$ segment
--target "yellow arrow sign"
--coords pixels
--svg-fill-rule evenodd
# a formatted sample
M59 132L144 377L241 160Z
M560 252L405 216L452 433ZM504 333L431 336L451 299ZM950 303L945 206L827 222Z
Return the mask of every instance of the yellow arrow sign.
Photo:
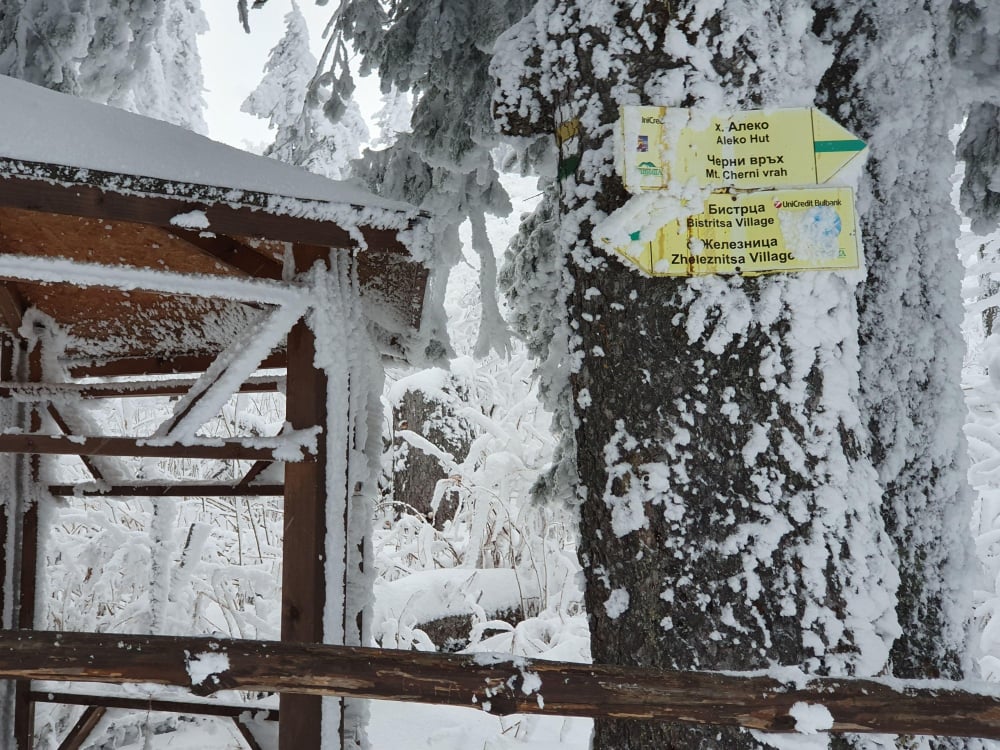
M859 268L859 257L853 192L846 188L821 188L815 189L764 191L742 194L713 193L706 201L704 213L671 222L648 238L636 232L628 245L613 248L628 260L652 276L692 276L722 273L749 275L814 270L846 270Z
M745 111L722 115L711 115L697 110L641 106L622 108L620 122L623 150L620 154L619 167L627 189L632 193L664 189L670 182L679 187L694 179L699 186L730 187L748 189L824 184L864 150L866 144L820 111L812 108Z

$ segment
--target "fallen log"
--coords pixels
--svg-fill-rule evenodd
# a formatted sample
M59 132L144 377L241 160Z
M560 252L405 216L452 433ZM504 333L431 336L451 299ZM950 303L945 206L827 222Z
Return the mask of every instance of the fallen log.
M499 715L523 713L665 721L738 726L774 733L800 730L1000 738L1000 690L976 692L959 683L808 677L785 670L771 675L665 671L642 668L553 662L490 654L456 655L308 644L184 637L28 631L0 631L0 678L111 683L138 682L186 687L199 696L226 689L330 695L463 706Z

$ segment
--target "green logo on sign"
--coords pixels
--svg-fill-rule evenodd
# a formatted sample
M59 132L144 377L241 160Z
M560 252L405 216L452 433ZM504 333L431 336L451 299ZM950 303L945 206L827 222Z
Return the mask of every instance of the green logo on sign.
M639 171L642 176L662 176L662 169L652 162L646 161L644 162L640 162L637 166Z

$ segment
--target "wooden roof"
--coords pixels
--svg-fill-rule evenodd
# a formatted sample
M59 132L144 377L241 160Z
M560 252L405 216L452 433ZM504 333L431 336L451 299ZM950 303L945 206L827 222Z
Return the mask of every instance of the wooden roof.
M261 157L246 154L165 124L16 82L15 93L29 102L41 101L51 109L84 112L79 119L105 128L100 134L70 133L63 122L64 143L52 145L63 162L70 162L75 148L88 157L80 163L53 163L23 159L40 151L30 139L5 137L0 129L0 311L0 325L16 329L22 311L33 306L53 319L71 337L66 352L77 374L123 374L199 370L240 332L268 311L268 303L221 296L118 288L121 284L79 286L19 273L22 259L59 259L124 269L149 269L199 278L282 280L289 248L301 260L319 260L336 251L355 254L363 298L384 353L401 357L420 323L427 272L410 254L398 235L423 221L414 208L382 200L350 184L342 186ZM107 161L133 170L129 173L96 169L97 153L114 154L115 126L132 135L150 132L149 149L167 140L184 161L194 149L202 163L197 172L201 182L176 180L181 168L159 154L146 171L140 153ZM274 175L286 195L246 188L257 183L258 172ZM177 218L196 210L207 224L204 232ZM23 107L18 127L31 132L30 107ZM212 157L218 153L219 175L212 174ZM0 76L0 94L12 83ZM11 119L11 108L5 106L0 120ZM270 363L282 364L280 351Z

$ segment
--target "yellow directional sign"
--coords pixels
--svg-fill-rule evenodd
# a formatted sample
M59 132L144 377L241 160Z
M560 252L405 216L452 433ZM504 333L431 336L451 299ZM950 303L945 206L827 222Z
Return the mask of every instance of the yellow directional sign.
M622 107L620 122L624 149L619 165L627 189L633 193L667 188L668 182L678 187L694 179L699 186L730 187L749 189L824 184L864 149L866 144L820 111L810 108L742 111L723 115L712 115L696 110L659 107Z
M634 232L628 245L613 249L652 276L690 276L722 273L750 275L811 270L846 270L859 268L859 258L853 192L846 188L816 188L810 189L767 191L739 194L714 193L706 200L704 212L666 225L649 237Z

